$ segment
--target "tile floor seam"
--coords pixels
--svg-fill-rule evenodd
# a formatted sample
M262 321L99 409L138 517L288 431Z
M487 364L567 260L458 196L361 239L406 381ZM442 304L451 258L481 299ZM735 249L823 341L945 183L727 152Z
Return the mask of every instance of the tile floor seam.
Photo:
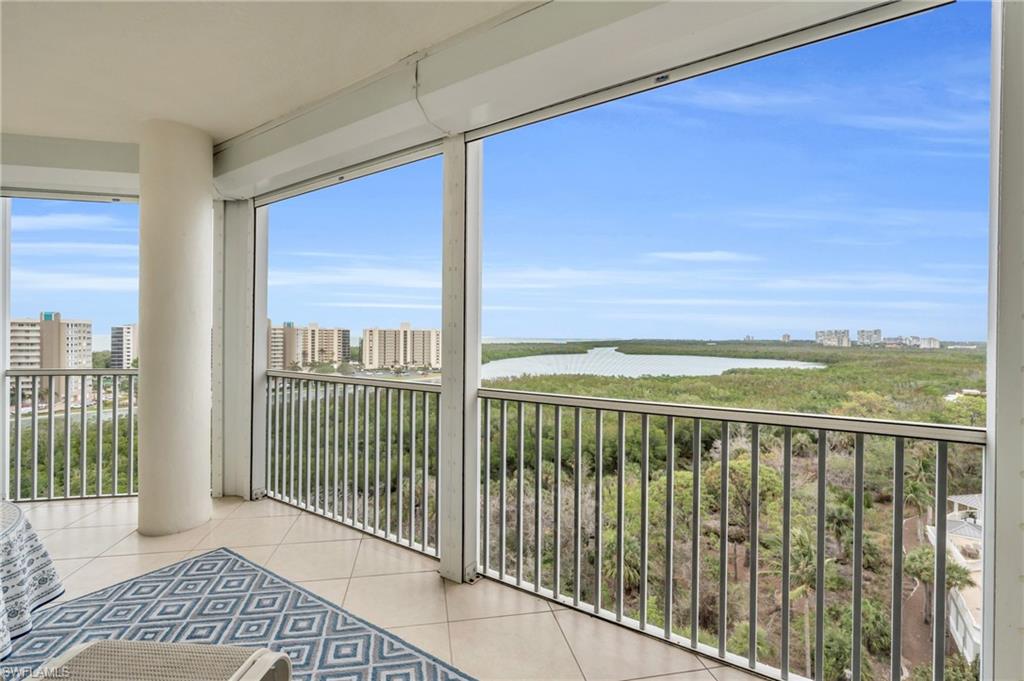
M693 670L689 670L676 672L670 672L665 674L661 674L639 677L634 677L620 681L655 681L658 679L671 676L673 677L684 674L692 674L706 672L710 674L710 671L706 669L697 669Z
M454 653L451 642L451 621L448 603L448 580L442 577L442 586L445 611L445 626L448 636L449 659L454 665Z
M560 623L558 618L553 611L549 613L558 628L569 651L577 667L582 678L586 680L587 677L576 655L576 653L568 639L566 634Z
M269 566L270 562L284 543L284 539L291 530L298 518L302 514L296 514L288 528L282 536L281 541L276 544L274 549L265 561L265 566ZM239 504L239 507L244 505L244 501L243 504ZM243 546L238 548L244 548Z

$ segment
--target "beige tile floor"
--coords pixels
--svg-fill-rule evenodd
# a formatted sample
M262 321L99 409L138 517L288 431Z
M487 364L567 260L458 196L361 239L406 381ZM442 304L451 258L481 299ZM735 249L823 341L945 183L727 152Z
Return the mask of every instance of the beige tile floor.
M457 585L440 579L435 560L271 500L244 502L237 498L215 499L213 519L204 526L169 537L147 538L135 532L135 499L38 502L23 505L55 561L66 588L64 601L224 545L369 621L383 627L483 681L521 679L584 679L588 681L752 681L757 678L584 614L551 605L546 601L489 580Z

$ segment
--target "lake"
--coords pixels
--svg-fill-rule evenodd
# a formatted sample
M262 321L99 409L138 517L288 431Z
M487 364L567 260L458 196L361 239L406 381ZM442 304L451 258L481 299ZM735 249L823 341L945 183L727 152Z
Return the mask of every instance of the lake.
M779 368L816 369L825 368L821 364L784 360L717 357L690 355L641 355L625 354L612 347L591 348L587 353L542 355L496 360L481 366L481 379L488 380L534 375L576 374L629 377L654 376L699 376L718 375L730 369L754 368L773 369Z

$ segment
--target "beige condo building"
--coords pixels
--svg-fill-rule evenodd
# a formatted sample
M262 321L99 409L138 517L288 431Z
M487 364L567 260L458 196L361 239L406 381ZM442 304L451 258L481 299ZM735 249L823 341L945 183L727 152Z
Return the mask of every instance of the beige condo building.
M399 329L389 329L371 328L363 330L361 357L364 369L372 369L422 367L437 369L441 368L441 331L437 329L412 329L408 322L401 324Z
M279 327L269 323L268 354L268 368L276 370L286 370L321 363L334 364L351 361L350 341L350 330L343 328L324 328L315 323L311 323L306 327L298 327L292 322L284 322Z

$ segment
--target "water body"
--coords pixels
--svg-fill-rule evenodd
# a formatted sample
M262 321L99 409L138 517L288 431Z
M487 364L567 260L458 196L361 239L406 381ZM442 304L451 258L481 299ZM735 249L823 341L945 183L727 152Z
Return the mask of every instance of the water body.
M735 358L688 355L639 355L625 354L612 347L598 347L581 354L562 354L540 355L491 361L481 367L482 379L489 380L534 375L578 374L625 377L658 376L698 376L719 375L728 370L747 368L780 369L784 368L813 369L825 368L821 364L784 360Z

